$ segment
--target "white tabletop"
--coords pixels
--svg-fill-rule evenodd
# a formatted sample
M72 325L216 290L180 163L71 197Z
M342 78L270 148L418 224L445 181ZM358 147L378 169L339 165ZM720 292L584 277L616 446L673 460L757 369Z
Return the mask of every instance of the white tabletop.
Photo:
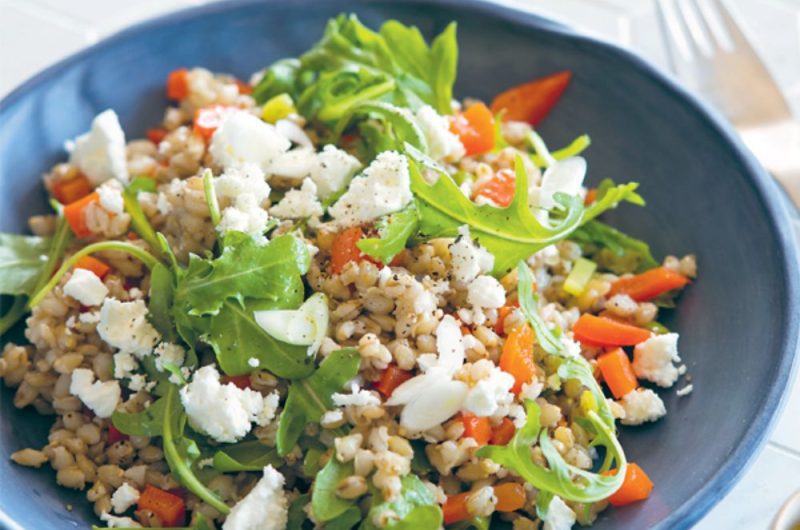
M194 0L0 0L0 97L37 71L95 41L138 21L173 10L203 2ZM746 530L765 529L784 500L800 487L800 396L800 369L790 396L769 442L739 484L696 526L694 530ZM501 0L502 3L542 13L564 21L578 29L634 49L665 69L666 58L658 30L655 8L652 0ZM800 116L800 0L728 0L787 95L796 114Z

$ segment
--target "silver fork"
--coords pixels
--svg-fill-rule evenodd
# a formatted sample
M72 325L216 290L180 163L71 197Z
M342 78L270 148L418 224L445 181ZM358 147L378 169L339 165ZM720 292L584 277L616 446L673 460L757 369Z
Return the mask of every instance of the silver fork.
M704 96L732 122L742 139L760 161L782 184L796 204L800 205L800 130L782 93L743 32L721 0L656 0L673 70L689 88Z

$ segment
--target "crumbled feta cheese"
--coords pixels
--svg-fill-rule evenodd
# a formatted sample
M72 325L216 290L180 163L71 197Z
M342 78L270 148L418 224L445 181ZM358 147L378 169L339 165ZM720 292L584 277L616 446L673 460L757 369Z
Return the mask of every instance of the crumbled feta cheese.
M443 160L447 162L453 162L457 161L465 156L465 149L458 136L452 133L450 130L449 120L445 117L440 115L429 105L425 105L417 110L415 117L417 123L424 134L428 149L429 156L436 160Z
M112 496L111 501L114 513L122 514L138 502L141 493L126 482L117 488Z
M530 383L525 383L521 386L520 395L520 399L534 400L539 397L541 393L544 388L544 384L541 381L535 380Z
M357 383L351 383L351 393L347 394L339 393L334 393L331 397L334 405L341 407L346 406L380 406L380 400L376 393L368 390L361 389Z
M165 216L172 212L173 207L169 200L164 192L159 192L157 196L156 203L156 207L158 211L162 216Z
M248 359L248 365L254 368L258 368L260 364L259 360L257 358L253 357L252 357Z
M113 355L114 373L114 378L119 379L130 378L138 367L138 362L129 352L118 352Z
M319 170L319 163L317 159L317 155L313 149L308 148L298 148L281 154L275 158L269 169L270 175L281 177L295 181L299 181L310 176Z
M490 360L484 361L492 365L487 375L470 388L464 401L463 409L478 416L486 417L493 416L502 407L509 405L515 397L510 391L515 382L514 377L493 364Z
M218 177L214 179L214 185L215 191L219 199L227 198L234 202L239 196L245 194L250 194L254 195L255 200L259 205L269 197L271 189L265 178L263 170L256 165L247 163L237 167L226 169L226 171Z
M453 272L453 277L459 285L464 286L475 280L478 275L490 272L494 266L494 256L480 245L477 240L473 241L471 237L468 225L464 225L458 228L459 235L453 244L449 246L451 257L451 268Z
M288 151L291 146L291 142L278 132L275 127L244 111L230 113L216 130L212 138L209 150L215 162L226 169L238 167L250 163L254 164L266 172L274 159L282 153Z
M290 119L281 119L276 122L275 126L278 132L292 142L302 148L313 148L313 143L302 127Z
M317 185L319 197L324 199L343 189L349 183L353 176L361 167L360 161L348 153L332 145L326 145L317 156L319 167L318 171L312 172L311 176Z
M456 319L449 315L445 315L436 328L436 345L438 356L436 367L442 370L449 375L453 374L463 365L465 357L465 352L460 325Z
M501 307L505 304L506 298L506 294L505 290L498 280L491 276L481 275L474 279L468 286L467 302L477 309L496 309Z
M140 358L150 354L156 344L160 339L160 335L147 320L147 308L143 300L139 300L127 302L121 302L114 298L108 298L104 302L100 312L100 321L97 327L98 333L102 339L110 345L117 348L121 351L131 353Z
M129 517L120 517L114 516L108 513L103 513L100 515L100 519L107 524L107 528L142 528L141 524Z
M101 304L109 292L108 288L104 285L101 279L93 272L89 270L80 268L75 268L70 278L65 284L63 288L64 294L73 298L83 305L89 307Z
M156 355L155 364L156 369L161 372L165 371L165 365L170 364L176 367L181 367L185 360L186 351L182 346L172 343L166 342L162 342L155 348L154 353Z
M228 231L239 231L247 233L253 236L261 236L265 231L269 221L269 215L266 210L260 207L253 194L243 194L237 198L233 206L225 208L222 212L220 223L216 227L219 232L223 234Z
M117 405L121 397L121 389L117 380L104 382L98 381L94 381L95 375L91 370L83 368L77 368L71 373L70 393L77 397L99 417L104 418L110 417Z
M96 189L99 196L99 202L102 208L108 212L116 215L124 213L124 203L122 195L122 188L119 181L113 180L104 183Z
M114 178L123 183L127 183L128 177L126 154L125 136L115 112L109 109L99 114L93 119L90 130L75 139L70 154L70 162L78 167L91 183L96 186L109 179Z
M263 471L263 476L251 491L233 507L222 526L222 530L286 530L288 515L288 502L283 489L285 477L271 466L266 466Z
M323 208L321 204L317 199L317 187L312 179L305 178L300 189L292 189L287 192L281 201L270 209L270 213L276 217L288 219L297 219L322 216L323 212Z
M678 368L672 363L680 361L677 346L679 335L674 332L661 335L656 335L636 346L634 352L633 369L638 378L645 379L665 388L672 386L677 380L679 376Z
M78 321L84 324L95 324L99 323L100 319L100 315L99 311L89 311L91 312L86 312L78 314Z
M412 200L408 162L405 156L393 151L385 151L378 156L363 173L352 180L348 189L329 210L330 215L339 224L343 226L358 225L372 221L384 215L398 211L405 207Z
M148 383L145 374L134 374L130 376L130 380L128 384L128 388L133 392L137 392L147 389Z
M551 501L547 513L547 518L544 522L543 530L570 530L576 521L576 516L573 510L558 496L554 496Z
M340 422L344 420L344 415L341 409L333 409L325 412L320 419L320 423L322 426L338 424Z
M638 425L647 422L655 421L666 415L666 409L664 404L660 397L650 389L638 388L623 396L619 403L625 411L625 416L621 419L621 423L625 425Z
M250 389L240 389L232 383L221 384L220 375L213 365L207 365L196 371L191 382L180 390L181 399L190 422L194 427L220 442L234 443L243 437L250 431L252 422L256 422L260 425L267 425L274 417L278 402L278 396L274 393L266 397Z

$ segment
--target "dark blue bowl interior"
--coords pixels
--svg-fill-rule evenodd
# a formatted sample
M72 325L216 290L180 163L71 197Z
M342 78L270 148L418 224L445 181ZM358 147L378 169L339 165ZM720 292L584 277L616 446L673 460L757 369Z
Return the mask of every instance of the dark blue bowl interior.
M0 231L24 231L29 214L47 211L39 175L64 157L63 142L86 129L93 116L104 108L116 109L130 138L139 137L160 119L166 102L163 96L166 74L175 67L197 65L246 77L276 59L305 51L320 35L327 19L342 11L355 11L370 26L392 17L418 26L428 37L457 19L460 47L458 95L488 98L510 85L565 68L574 71L574 80L564 99L540 129L550 146L562 146L580 133L590 133L593 143L587 155L592 183L606 177L640 181L647 208L623 207L607 216L610 222L651 243L655 255L696 253L701 276L682 297L678 310L668 314L664 324L681 332L680 349L696 387L691 397L677 398L673 389L662 393L670 415L656 424L622 431L623 442L630 459L645 468L657 487L647 502L604 512L595 529L688 527L728 490L764 439L791 369L797 334L797 286L794 251L776 188L718 122L684 93L631 55L563 30L536 17L476 3L383 3L352 1L278 3L245 2L214 5L182 13L129 30L41 74L0 104ZM49 419L12 408L12 392L4 388L0 406L0 527L33 529L85 527L95 519L82 493L56 488L52 471L16 468L5 456L20 448L45 444Z

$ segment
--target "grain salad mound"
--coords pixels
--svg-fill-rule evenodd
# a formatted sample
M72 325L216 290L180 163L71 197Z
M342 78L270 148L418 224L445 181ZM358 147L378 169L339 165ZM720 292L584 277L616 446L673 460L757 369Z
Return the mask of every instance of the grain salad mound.
M428 45L416 29L390 20L375 33L350 15L331 20L321 41L297 59L285 59L254 75L249 83L200 68L174 70L167 80L168 105L162 123L144 138L128 141L113 109L99 113L86 133L69 142L69 158L43 177L56 213L30 218L31 236L0 234L1 261L15 264L0 281L0 293L16 297L0 323L3 334L24 317L26 344L5 344L0 361L0 378L16 391L13 405L55 417L46 445L10 454L22 467L52 466L62 487L84 490L103 526L243 530L301 529L486 528L504 521L516 530L563 530L592 523L607 506L644 501L654 486L642 468L626 459L615 422L630 426L658 420L668 412L656 389L678 386L681 397L692 391L678 352L678 335L658 323L659 314L697 274L694 256L655 261L647 244L597 220L603 212L625 202L643 207L636 183L585 186L587 135L551 152L535 129L567 88L572 75L565 71L509 89L488 105L476 100L453 101L457 49L453 24Z

